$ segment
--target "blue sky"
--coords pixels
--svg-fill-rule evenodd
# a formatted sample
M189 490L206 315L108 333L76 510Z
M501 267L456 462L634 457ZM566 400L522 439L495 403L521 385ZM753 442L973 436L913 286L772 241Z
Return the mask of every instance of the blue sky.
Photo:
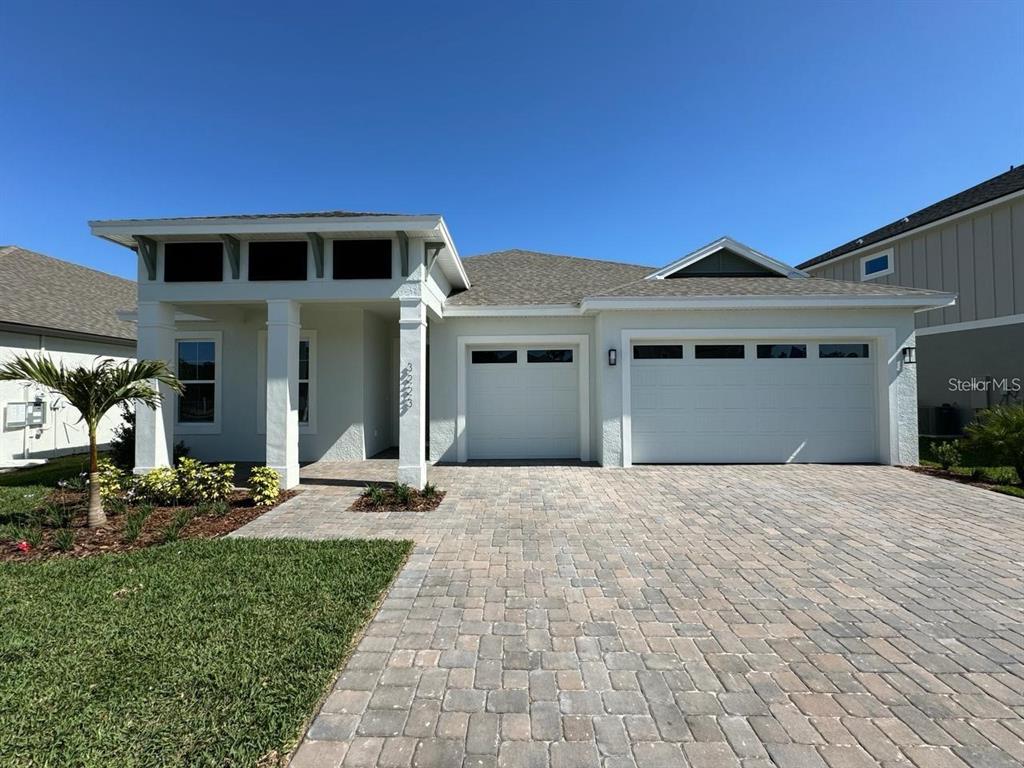
M89 236L87 219L333 209L443 213L463 256L512 246L659 266L725 233L792 264L1024 161L1024 3L677 3L619 2L349 4L335 3L61 3L5 1L0 9L4 48L0 84L0 240L132 277L130 252Z

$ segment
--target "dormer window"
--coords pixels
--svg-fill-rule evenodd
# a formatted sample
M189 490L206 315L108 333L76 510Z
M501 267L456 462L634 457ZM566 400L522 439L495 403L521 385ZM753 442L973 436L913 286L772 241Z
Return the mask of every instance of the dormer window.
M893 251L890 249L882 252L863 257L860 261L861 269L861 280L868 280L892 274L894 270L892 262L893 258Z

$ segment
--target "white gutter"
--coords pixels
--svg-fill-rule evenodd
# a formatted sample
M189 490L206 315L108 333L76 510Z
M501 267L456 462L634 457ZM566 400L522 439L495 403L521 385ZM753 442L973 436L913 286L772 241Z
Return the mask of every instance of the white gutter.
M913 308L918 311L949 306L955 303L957 294L934 294L926 297L916 296L752 296L730 297L709 296L687 297L641 297L627 298L601 297L584 299L580 307L584 312L600 310L659 310L784 309L835 309L858 308Z

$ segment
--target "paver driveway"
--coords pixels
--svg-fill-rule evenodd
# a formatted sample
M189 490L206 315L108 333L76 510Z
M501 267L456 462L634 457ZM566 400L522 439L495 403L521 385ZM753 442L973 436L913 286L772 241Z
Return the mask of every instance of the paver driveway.
M407 537L418 545L293 759L293 766L364 765L415 766L775 766L1016 766L1024 763L1024 501L886 467L765 466L761 467L653 467L622 470L581 467L439 467L430 478L450 494L432 514L365 514L344 512L357 490L343 486L318 486L244 528L241 535ZM387 477L394 465L367 462L356 471ZM306 474L331 475L327 464ZM353 478L352 464L337 472Z

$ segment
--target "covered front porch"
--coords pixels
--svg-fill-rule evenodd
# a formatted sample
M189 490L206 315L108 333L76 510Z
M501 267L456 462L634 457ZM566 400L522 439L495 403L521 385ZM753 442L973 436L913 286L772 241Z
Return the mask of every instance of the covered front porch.
M363 301L306 301L271 299L262 301L185 303L139 302L139 357L168 360L186 387L183 396L164 391L164 403L156 411L137 409L136 473L171 464L176 444L182 442L193 459L269 465L279 474L283 489L300 483L300 465L318 461L383 469L369 459L385 452L394 457L380 481L400 481L421 489L426 480L426 304L418 299Z

